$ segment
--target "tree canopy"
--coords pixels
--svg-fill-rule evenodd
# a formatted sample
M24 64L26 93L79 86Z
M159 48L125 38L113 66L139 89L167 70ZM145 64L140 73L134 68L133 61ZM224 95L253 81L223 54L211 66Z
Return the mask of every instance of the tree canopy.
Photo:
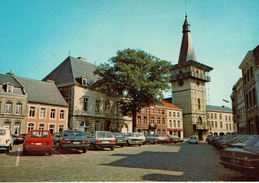
M136 115L140 110L141 108L149 106L153 104L160 104L163 97L163 92L170 89L170 69L171 65L169 61L162 60L156 57L141 50L129 49L130 48L117 52L117 56L110 58L108 63L101 64L95 68L94 74L99 75L102 79L102 83L106 86L107 90L107 94L118 94L122 96L120 102L120 107L123 115L132 116L133 127L133 131L135 131L136 125Z

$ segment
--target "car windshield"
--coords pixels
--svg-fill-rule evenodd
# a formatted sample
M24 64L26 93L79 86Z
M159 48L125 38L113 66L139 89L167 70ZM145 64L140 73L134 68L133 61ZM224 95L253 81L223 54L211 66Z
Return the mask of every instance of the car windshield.
M85 136L84 132L80 131L65 131L64 134L64 136Z
M124 135L127 136L131 136L132 137L136 135L132 133L128 133Z
M7 130L1 129L0 130L0 135L5 135L6 131Z
M49 133L46 131L34 131L30 132L29 136L33 138L48 138L49 137Z
M116 137L123 137L123 135L119 133L111 133Z
M104 137L110 138L114 136L109 132L97 132L97 137L100 138L106 138Z

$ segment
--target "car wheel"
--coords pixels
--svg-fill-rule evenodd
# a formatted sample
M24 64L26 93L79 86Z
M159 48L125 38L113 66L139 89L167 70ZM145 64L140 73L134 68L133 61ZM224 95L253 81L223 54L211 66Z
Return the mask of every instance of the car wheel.
M83 153L86 153L87 150L85 146L83 149Z
M123 147L123 145L120 146Z
M127 140L127 145L130 146L130 144Z
M141 144L139 144L139 147L141 147Z
M52 150L48 152L48 155L52 156Z
M113 151L114 149L114 147L109 148Z
M10 146L9 145L6 149L6 154L9 154L10 150Z
M28 154L26 150L23 149L23 156L26 156Z

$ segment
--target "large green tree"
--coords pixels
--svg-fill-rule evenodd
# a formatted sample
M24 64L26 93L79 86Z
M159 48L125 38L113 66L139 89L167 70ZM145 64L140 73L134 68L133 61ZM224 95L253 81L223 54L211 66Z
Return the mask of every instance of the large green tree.
M140 110L141 108L146 107L152 104L161 104L161 99L163 99L163 92L170 89L169 81L170 77L170 62L160 59L141 50L129 49L125 49L117 52L117 56L113 57L108 60L109 63L100 64L93 73L102 77L102 86L105 86L108 95L118 94L122 96L120 102L120 107L123 115L132 116L132 128L135 133L136 129L136 115Z

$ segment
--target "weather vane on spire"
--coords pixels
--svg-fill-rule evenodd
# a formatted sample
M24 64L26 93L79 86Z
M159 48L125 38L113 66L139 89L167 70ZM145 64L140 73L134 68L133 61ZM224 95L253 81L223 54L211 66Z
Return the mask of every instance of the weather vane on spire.
M187 17L187 0L185 2L185 17Z

